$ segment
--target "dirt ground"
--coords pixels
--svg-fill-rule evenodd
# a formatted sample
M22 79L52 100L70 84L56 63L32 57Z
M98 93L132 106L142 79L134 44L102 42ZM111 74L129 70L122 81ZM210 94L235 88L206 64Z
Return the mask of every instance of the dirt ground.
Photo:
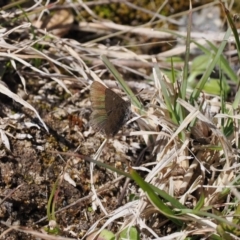
M97 150L104 138L102 134L93 132L88 124L91 111L88 90L81 94L75 87L73 96L63 96L63 89L56 83L50 83L43 80L40 85L38 81L27 82L27 98L34 107L38 110L49 129L49 133L44 129L32 112L5 96L1 96L1 121L10 143L10 152L2 142L1 146L0 171L0 195L2 199L0 213L1 220L10 224L39 229L48 224L46 215L48 200L55 182L59 180L55 210L59 210L56 217L62 232L61 236L73 237L68 230L64 233L64 227L68 227L79 236L84 234L99 218L103 217L102 211L91 211L92 203L90 188L89 163L80 158L68 156L60 156L49 151L72 152L92 156ZM95 167L94 174L94 182L96 189L103 188L103 192L99 196L103 201L104 207L109 211L115 207L120 193L118 187L124 183L124 179L115 180L115 175L103 168ZM141 149L129 148L125 151L117 152L112 142L124 142L125 146L133 141L128 137L117 136L109 142L102 154L101 160L123 170ZM25 233L13 230L5 235L5 239L26 239ZM75 183L75 186L62 179L66 172ZM0 232L4 232L7 228L1 224ZM37 93L41 92L41 99L35 99ZM77 111L72 114L67 113L73 108ZM17 119L9 119L10 115L15 116ZM63 209L70 204L74 206Z

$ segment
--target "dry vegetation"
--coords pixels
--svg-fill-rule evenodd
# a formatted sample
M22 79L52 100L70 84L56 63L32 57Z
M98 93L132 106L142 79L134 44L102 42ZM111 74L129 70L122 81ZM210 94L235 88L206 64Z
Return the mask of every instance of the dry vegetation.
M238 178L239 118L238 77L233 68L239 68L238 51L233 54L226 50L238 49L238 44L230 31L219 33L209 32L205 40L206 34L199 32L166 30L169 26L178 29L180 13L167 17L127 1L126 6L149 17L145 22L118 23L111 19L107 21L95 13L96 1L85 3L61 1L64 3L15 3L4 6L0 13L0 59L1 63L0 102L1 106L0 117L0 239L91 239L104 229L118 237L127 226L133 233L132 239L239 239L239 206ZM93 130L89 123L91 108L89 89L93 81L101 81L120 95L131 100L131 120L112 138L106 141L104 135ZM208 64L194 76L195 86L189 86L187 82L193 71L186 63L192 64L200 52L199 48L205 54L202 62ZM210 92L203 88L212 72L219 72L217 88L210 84ZM196 10L218 7L223 9L218 1L194 8L190 15ZM164 5L160 5L154 10L170 9L166 0ZM106 5L101 11L107 11ZM112 239L107 236L100 239Z

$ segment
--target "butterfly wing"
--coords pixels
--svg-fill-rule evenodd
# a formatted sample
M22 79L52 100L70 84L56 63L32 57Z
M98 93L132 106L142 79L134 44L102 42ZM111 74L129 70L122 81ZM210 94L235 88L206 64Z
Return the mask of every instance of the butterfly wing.
M95 130L99 130L102 131L105 127L107 118L107 114L105 108L105 95L106 87L99 82L95 81L94 81L91 86L90 89L90 98L92 105L92 109L93 111L90 117L90 124Z
M112 137L118 132L121 127L125 122L128 116L130 111L129 109L130 103L125 101L113 91L107 88L99 82L96 81L92 83L90 90L90 98L92 103L92 107L93 111L90 118L90 123L94 129L99 130L105 133L107 137Z
M105 128L105 132L107 136L113 137L119 130L123 125L125 123L130 111L129 112L130 103L125 101L119 96L116 93L109 89L106 89L105 105L107 114L107 122Z

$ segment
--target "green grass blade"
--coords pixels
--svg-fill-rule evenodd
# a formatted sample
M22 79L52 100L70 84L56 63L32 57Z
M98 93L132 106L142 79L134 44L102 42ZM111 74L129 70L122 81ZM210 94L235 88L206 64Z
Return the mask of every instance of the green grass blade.
M142 189L147 195L154 206L164 215L170 219L176 224L180 226L182 225L182 223L181 221L177 219L174 212L166 205L163 202L156 194L149 185L149 184L145 182L135 170L131 169L130 170L130 174L131 176L134 180Z
M183 76L181 83L180 91L181 97L184 101L186 97L187 86L188 84L187 79L189 71L189 62L190 50L191 34L192 16L192 9L190 9L188 17L187 33L186 42L186 52L184 61ZM186 117L184 116L183 115L181 121ZM184 113L183 109L181 107L181 109L183 112Z
M102 54L101 58L103 62L108 69L113 75L115 78L119 83L128 96L131 98L133 104L140 109L143 109L143 107L142 105L136 97L132 91L127 85L124 80L121 76L117 70L113 65L104 54L103 56Z
M221 67L222 71L226 74L228 75L229 79L230 79L235 82L238 82L238 77L234 71L233 70L229 63L229 62L222 54L220 57ZM213 43L212 43L208 41L207 42L211 48L216 54L218 49Z
M175 198L168 194L164 191L150 184L149 185L152 189L155 192L162 198L171 203L171 205L175 208L181 209L185 209L186 207L183 205Z
M218 50L211 63L208 68L204 73L202 77L194 90L190 98L191 102L194 102L199 96L201 92L204 87L204 86L211 74L214 68L219 60L220 57L227 43L227 41L231 34L231 30L229 27L225 35L223 40L220 45Z
M220 1L224 11L225 11L226 17L227 15L228 22L231 28L234 35L235 40L236 42L235 41L236 45L238 54L239 61L240 59L240 45L239 34L233 20L229 11L221 1Z
M162 78L162 74L160 70L156 64L154 67L154 69L155 71L158 79L161 86L161 91L164 97L164 100L167 108L174 123L178 124L178 119L174 109L175 108L172 101L173 97L169 91L167 85L165 83L164 79Z

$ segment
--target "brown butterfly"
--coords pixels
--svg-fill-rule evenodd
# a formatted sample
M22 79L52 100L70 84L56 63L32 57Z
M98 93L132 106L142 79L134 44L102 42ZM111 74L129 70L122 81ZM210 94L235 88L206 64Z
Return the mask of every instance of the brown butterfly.
M113 91L103 85L99 81L94 81L90 88L90 97L92 105L92 109L93 111L90 118L90 123L94 129L98 130L104 133L108 138L112 137L116 134L126 121L131 113L130 109L131 103L125 101L118 95Z

